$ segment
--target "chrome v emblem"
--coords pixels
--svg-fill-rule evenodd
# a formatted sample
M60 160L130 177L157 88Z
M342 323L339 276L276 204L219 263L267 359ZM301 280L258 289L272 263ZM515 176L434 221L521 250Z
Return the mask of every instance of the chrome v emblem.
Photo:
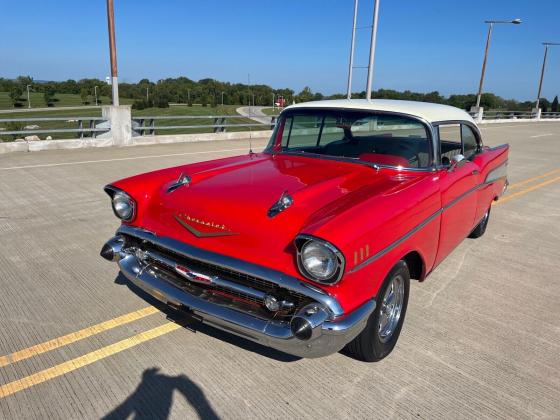
M192 180L191 177L183 173L182 173L176 181L168 187L167 192L168 193L170 193L174 191L182 186L190 184Z
M231 236L238 235L238 233L233 232L226 228L222 225L216 225L211 222L207 222L185 215L179 214L174 216L175 220L183 227L194 235L199 238L211 237L226 236ZM213 231L204 231L196 228L193 224L204 226L217 229Z

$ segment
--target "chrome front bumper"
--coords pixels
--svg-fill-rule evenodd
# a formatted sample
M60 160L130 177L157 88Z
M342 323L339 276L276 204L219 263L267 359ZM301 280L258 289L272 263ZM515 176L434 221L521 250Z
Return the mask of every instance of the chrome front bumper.
M311 358L325 356L339 351L363 330L371 313L375 308L375 300L370 300L350 313L345 314L336 300L320 290L298 280L264 268L198 249L168 238L157 237L150 232L122 225L115 237L108 241L102 251L102 257L117 262L123 275L135 285L160 301L174 308L183 308L207 324L275 349L297 356ZM145 264L133 251L123 248L123 234L154 243L160 247L164 242L166 247L176 253L191 257L195 254L204 261L223 264L229 269L241 269L245 273L270 274L265 280L279 283L282 287L304 293L316 302L309 311L309 305L297 312L290 321L282 320L267 320L202 298L189 293L158 275L156 270ZM295 336L293 332L298 322L309 323L312 329L308 339L301 339Z

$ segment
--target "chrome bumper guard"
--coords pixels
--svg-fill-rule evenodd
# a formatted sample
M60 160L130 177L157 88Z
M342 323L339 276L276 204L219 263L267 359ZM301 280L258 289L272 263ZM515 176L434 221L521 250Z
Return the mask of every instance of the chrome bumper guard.
M117 232L117 236L109 240L100 253L105 259L117 262L123 275L135 285L160 301L174 308L183 307L207 324L275 349L297 356L311 358L325 356L339 351L362 331L376 305L375 300L370 300L350 313L345 314L336 299L319 289L277 271L196 248L170 238L159 237L148 231L123 225ZM195 296L180 288L158 275L156 270L152 270L150 265L140 260L136 253L124 247L125 236L131 236L170 250L175 253L250 275L259 274L260 278L275 283L284 288L304 294L315 302L299 309L290 320L268 320Z

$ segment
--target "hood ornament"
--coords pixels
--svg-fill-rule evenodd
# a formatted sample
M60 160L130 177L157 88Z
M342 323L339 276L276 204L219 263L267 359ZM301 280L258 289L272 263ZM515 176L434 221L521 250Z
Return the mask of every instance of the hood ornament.
M174 191L182 186L190 184L192 180L191 177L183 173L181 173L181 174L177 180L167 188L167 193L170 193Z
M283 211L292 205L294 201L292 196L286 191L284 191L276 203L275 202L268 211L268 217L271 218L275 216Z

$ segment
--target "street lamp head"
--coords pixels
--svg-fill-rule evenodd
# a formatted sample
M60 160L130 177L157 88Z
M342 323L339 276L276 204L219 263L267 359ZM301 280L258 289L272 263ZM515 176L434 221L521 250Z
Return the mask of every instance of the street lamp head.
M518 25L522 23L522 20L518 18L511 20L486 20L485 23L493 25L494 24L513 24Z
M560 44L560 43L552 42L543 42L542 44L545 46L559 46Z

